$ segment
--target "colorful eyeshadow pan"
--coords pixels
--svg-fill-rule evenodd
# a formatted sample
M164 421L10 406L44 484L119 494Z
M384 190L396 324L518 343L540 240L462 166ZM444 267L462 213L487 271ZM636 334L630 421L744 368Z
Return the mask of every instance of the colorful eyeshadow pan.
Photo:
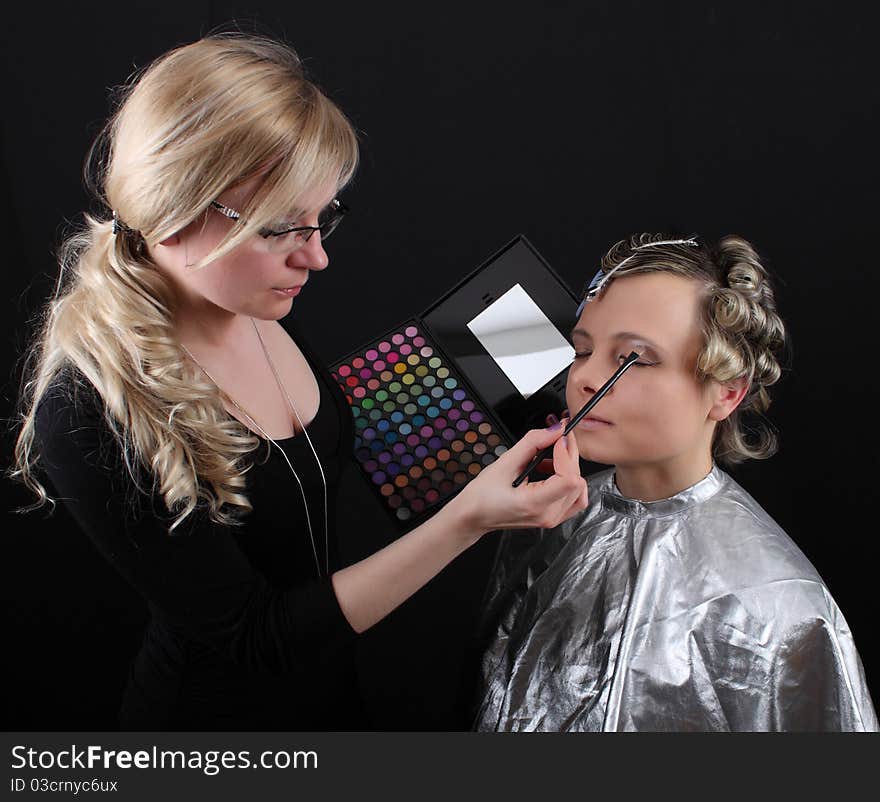
M408 522L449 499L507 449L505 441L481 403L467 387L460 374L420 326L413 323L402 326L330 368L350 403L355 425L356 458L388 511L400 522Z

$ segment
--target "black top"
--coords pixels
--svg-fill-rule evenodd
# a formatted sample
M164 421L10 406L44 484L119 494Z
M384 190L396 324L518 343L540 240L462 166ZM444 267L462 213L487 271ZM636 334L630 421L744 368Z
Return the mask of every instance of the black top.
M238 528L210 522L203 503L170 535L167 530L173 519L158 494L150 494L153 476L133 465L141 490L135 487L117 442L103 418L103 403L92 385L72 367L60 373L39 405L36 416L37 441L47 478L72 515L102 553L148 603L151 615L140 652L133 662L120 713L123 730L302 730L363 729L362 710L355 691L353 649L356 635L342 613L328 577L317 577L315 550L324 575L325 560L323 491L313 453L302 435L279 441L305 486L315 543L310 540L300 488L279 449L264 441L250 457L246 491L253 508ZM307 429L322 463L328 486L330 572L339 567L334 508L340 473L352 457L353 434L350 410L344 396L289 321L283 322L315 372L320 390L319 410Z

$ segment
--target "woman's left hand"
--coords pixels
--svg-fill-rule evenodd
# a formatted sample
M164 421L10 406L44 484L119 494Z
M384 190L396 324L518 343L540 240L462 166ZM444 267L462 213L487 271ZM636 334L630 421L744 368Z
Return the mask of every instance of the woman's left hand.
M447 507L449 511L461 516L462 531L483 534L492 530L510 528L552 528L588 506L587 483L580 474L578 448L573 435L560 437L566 420L551 429L531 430L499 459L480 473ZM526 481L517 488L512 487L513 482L540 450L554 443L553 458L554 474L545 480L536 482Z

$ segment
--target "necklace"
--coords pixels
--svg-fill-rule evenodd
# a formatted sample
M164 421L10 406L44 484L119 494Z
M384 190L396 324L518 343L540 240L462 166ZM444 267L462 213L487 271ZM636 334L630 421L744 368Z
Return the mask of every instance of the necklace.
M324 551L325 575L329 576L328 500L327 483L321 462L301 418L278 373L261 334L253 318L250 320L259 339L268 363L279 387L284 395L315 458L321 478L323 487L324 515ZM321 568L314 536L309 508L303 484L283 448L272 438L265 431L256 421L232 396L225 392L211 375L192 354L186 346L181 343L183 349L193 361L215 385L253 425L263 436L279 450L297 482L303 502L318 578L322 576Z

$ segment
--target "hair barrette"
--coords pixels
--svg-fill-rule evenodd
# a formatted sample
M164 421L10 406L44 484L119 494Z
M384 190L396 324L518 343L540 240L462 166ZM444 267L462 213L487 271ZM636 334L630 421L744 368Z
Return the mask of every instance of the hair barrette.
M636 256L635 252L645 249L665 245L686 245L694 247L700 247L695 236L685 239L678 239L662 240L646 243L632 248L633 252L610 270L607 274L603 274L603 268L599 269L590 282L584 297L576 312L576 319L579 319L586 304L593 300L610 279L612 275L630 260Z
M115 210L112 213L112 232L115 236L121 232L130 234L139 233L137 230L133 229L120 220Z

